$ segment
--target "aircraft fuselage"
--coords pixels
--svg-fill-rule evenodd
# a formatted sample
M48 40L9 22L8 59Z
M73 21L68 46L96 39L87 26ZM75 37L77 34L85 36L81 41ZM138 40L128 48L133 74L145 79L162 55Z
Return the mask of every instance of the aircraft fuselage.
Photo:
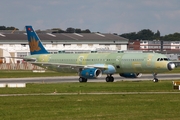
M84 65L104 64L105 65L113 65L116 70L116 73L159 73L169 71L168 66L169 61L168 60L166 56L161 54L155 53L92 53L74 54L63 53L59 54L44 54L27 56L27 58L36 58L36 62L55 63L73 64ZM38 66L44 67L51 70L64 72L68 72L77 71L76 69L73 69L73 67L67 67L67 68L59 66L59 67L53 65L49 67L45 66L41 65Z

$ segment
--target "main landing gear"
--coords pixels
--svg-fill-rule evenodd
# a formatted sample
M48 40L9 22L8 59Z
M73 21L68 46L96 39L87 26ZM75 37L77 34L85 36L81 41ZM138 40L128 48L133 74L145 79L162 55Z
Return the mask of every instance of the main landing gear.
M154 82L158 82L157 73L153 73L153 78L154 76L153 80Z
M106 81L107 82L114 82L114 76L113 78L112 74L108 75L107 74Z
M114 76L113 78L112 74L109 75L108 74L105 80L107 81L105 82L114 82ZM82 83L83 82L87 82L87 78L81 77L79 77L79 82Z

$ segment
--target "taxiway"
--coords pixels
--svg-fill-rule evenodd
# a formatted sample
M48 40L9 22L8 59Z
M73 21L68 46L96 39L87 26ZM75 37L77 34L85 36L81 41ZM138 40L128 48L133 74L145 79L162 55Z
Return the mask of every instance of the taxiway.
M64 77L61 76L57 77L39 77L23 78L0 78L0 83L43 83L41 82L48 83L52 83L69 82L79 82L78 78L80 77L76 76L68 76ZM151 74L143 74L142 77L138 78L125 78L121 77L117 74L115 75L114 76L115 82L118 81L136 81L147 80L151 80L153 79L153 75ZM180 74L158 74L157 76L159 80L175 80L180 79ZM88 79L88 82L106 82L105 79L106 75L104 75L100 78L96 79Z

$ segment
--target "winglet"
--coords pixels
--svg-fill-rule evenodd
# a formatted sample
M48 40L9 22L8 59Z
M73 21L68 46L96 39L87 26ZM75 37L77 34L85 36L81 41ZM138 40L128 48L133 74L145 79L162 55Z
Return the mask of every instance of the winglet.
M27 36L29 44L30 51L31 55L38 54L49 54L49 53L45 48L41 42L41 41L36 33L32 27L33 26L25 26L26 28Z

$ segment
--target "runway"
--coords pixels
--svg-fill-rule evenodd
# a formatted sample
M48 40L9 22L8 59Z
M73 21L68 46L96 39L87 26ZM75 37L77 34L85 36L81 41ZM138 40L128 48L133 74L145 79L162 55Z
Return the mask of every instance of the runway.
M39 77L23 78L0 78L0 83L55 83L72 82L79 82L79 76L71 76L65 77L60 76L58 77ZM125 78L121 77L117 74L115 75L113 75L115 80L115 82L120 81L136 81L147 80L151 80L153 79L153 75L151 74L143 74L142 77L138 78ZM174 74L158 74L157 76L159 80L175 80L180 79L180 74L176 73ZM104 75L100 78L96 79L88 79L87 83L88 82L106 82L105 79L106 75Z

